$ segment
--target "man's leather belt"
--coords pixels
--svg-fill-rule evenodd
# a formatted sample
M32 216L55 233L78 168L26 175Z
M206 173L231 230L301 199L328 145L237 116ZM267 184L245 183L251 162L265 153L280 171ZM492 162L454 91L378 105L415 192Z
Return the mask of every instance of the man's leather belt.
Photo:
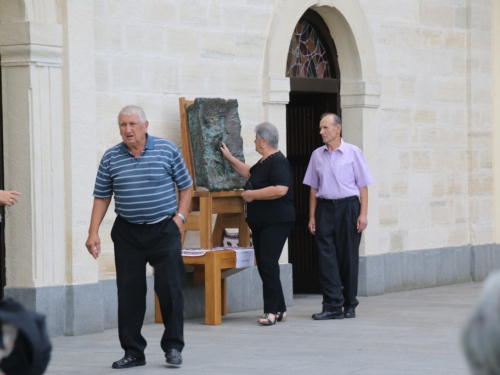
M148 226L161 223L167 220L172 218L174 215L172 214L170 215L168 215L160 220L156 222L152 223L132 223L128 221L119 215L118 216L121 220L125 221L130 224L142 226Z
M359 202L359 197L357 196L349 196L351 197L347 197L338 199L332 199L316 198L320 201L322 201L335 204L343 203L344 202L358 200Z

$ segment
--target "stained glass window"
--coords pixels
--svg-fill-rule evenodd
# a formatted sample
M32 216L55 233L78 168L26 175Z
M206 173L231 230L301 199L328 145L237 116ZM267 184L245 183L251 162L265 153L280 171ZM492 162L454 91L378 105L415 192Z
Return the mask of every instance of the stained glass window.
M297 24L290 43L287 64L286 77L319 78L331 78L330 69L327 52L316 31L310 23L302 18Z

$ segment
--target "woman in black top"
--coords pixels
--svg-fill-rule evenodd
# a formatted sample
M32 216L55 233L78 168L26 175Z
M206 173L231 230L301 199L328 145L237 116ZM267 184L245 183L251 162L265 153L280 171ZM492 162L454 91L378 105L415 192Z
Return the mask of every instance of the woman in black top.
M291 168L287 159L278 149L279 135L276 127L269 123L263 123L256 126L255 150L263 156L254 166L250 167L233 156L225 144L221 145L221 152L238 174L248 179L242 196L247 207L247 222L252 232L252 237L259 273L263 283L264 309L264 315L257 321L262 325L271 325L286 319L286 307L280 277L279 259L285 242L293 226L295 219L294 208L292 202L292 183Z

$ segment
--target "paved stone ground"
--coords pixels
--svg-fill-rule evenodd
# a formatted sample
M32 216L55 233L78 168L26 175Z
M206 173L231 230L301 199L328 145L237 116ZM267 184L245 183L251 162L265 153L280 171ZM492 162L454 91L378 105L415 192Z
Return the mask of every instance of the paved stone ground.
M469 373L459 345L459 334L464 321L478 297L482 284L478 283L464 284L389 294L373 297L361 297L356 319L317 321L311 320L311 314L321 310L321 296L296 296L293 306L289 308L288 321L264 328L256 324L260 311L236 313L223 317L223 324L219 326L205 326L202 319L187 320L185 324L185 334L186 346L183 352L184 362L181 368L171 368L166 365L159 343L163 327L155 324L144 326L143 333L149 344L146 350L146 366L123 370L115 370L110 367L112 362L124 356L118 341L116 328L102 333L76 337L59 337L51 339L54 347L51 363L46 374L160 374L175 373L198 374L358 374L377 375L406 374L445 374L456 375Z

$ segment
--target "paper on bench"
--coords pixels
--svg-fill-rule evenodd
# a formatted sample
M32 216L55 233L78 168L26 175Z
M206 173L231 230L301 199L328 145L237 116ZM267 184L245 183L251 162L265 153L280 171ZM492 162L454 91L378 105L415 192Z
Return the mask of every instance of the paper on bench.
M183 249L181 253L183 257L184 256L202 256L206 254L206 253L210 251L225 250L232 250L232 248L228 248L218 247L217 248L213 248L212 250L205 249L193 248Z
M204 254L210 250L202 249L183 249L181 253L183 257L184 256L194 257L197 256L201 256L206 255Z
M212 250L232 250L236 252L236 263L235 268L246 268L254 266L254 251L253 247L216 247Z

